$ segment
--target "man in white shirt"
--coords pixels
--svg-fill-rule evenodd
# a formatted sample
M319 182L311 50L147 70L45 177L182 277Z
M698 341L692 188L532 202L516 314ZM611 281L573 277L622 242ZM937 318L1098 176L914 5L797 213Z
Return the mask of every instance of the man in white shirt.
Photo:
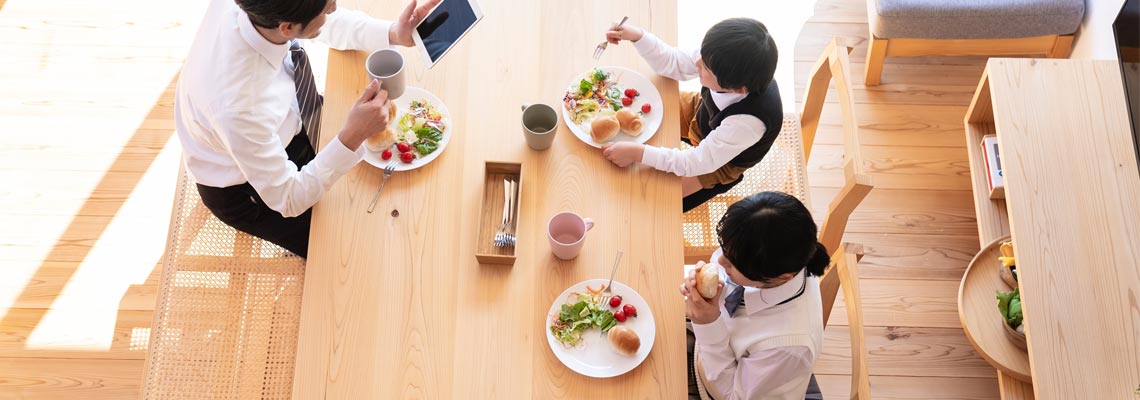
M347 117L344 127L319 153L315 151L320 121L321 99L300 39L319 39L338 49L376 50L394 45L413 46L411 31L440 0L430 0L418 7L413 0L394 23L376 20L359 11L337 10L336 0L213 0L193 43L178 82L175 106L175 121L187 169L196 182L204 204L222 221L237 229L273 242L303 257L307 256L311 208L335 181L349 171L363 156L362 142L369 136L382 132L388 123L387 92L374 81L369 83Z
M778 56L775 43L762 23L749 18L732 18L714 25L706 33L699 51L686 52L669 46L650 33L630 24L611 28L606 34L607 41L616 44L623 40L632 41L638 52L659 75L678 80L699 78L703 87L700 93L681 92L681 139L696 148L687 150L661 148L628 142L620 142L602 147L604 155L621 168L639 162L682 177L682 186L684 211L688 211L721 193L726 192L741 181L745 170L761 161L775 141L782 126L783 111L778 88L773 78Z

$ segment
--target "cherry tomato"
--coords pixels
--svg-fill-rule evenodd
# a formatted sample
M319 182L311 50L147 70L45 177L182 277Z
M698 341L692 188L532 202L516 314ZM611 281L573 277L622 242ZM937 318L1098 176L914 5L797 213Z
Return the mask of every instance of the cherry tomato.
M405 163L412 163L414 159L414 155L410 152L404 152L400 154L400 159Z
M619 311L615 313L614 314L614 318L619 322L624 322L627 320L627 316L623 311Z
M649 103L648 103L641 105L641 112L644 113L648 113L651 111L651 107Z
M392 151L390 149L386 149L382 152L381 157L384 160L390 160L393 155Z
M627 88L624 92L625 97L633 98L639 95L639 93L636 89L632 88Z
M615 308L621 305L622 300L621 296L614 296L610 298L609 303L609 304L611 308Z
M623 106L628 106L632 105L633 101L633 99L629 97L624 97L623 96L622 101Z
M623 308L623 312L628 316L632 317L636 317L637 315L637 311L635 307L631 304L626 304Z
M403 142L399 142L396 146L397 146L397 150L401 153L405 153L410 151L410 147L407 143Z

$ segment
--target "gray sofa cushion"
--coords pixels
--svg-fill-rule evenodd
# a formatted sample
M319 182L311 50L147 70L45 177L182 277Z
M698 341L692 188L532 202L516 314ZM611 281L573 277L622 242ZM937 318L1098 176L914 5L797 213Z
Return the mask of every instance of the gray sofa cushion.
M1074 33L1080 24L1085 10L1084 0L867 0L870 29L876 38L978 39L993 38L1013 38Z

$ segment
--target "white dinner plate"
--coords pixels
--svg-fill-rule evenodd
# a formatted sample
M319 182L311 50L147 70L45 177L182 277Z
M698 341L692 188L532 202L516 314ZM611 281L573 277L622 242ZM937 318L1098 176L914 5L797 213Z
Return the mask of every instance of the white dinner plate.
M664 111L662 98L659 92L649 79L638 73L626 68L609 66L599 68L617 78L617 85L623 90L632 87L640 92L630 107L639 112L642 105L648 103L651 107L650 113L644 115L644 125L641 134L637 136L630 136L619 132L609 143L624 141L639 143L644 143L654 136L662 123ZM602 144L594 141L590 134L590 124L593 119L585 121L580 125L573 122L573 116L560 99L562 115L565 123L579 140L594 147L600 148ZM567 86L567 90L577 88L578 84L584 77L586 73L581 73Z
M425 100L436 108L441 114L446 128L443 132L443 139L439 143L438 149L425 157L415 159L412 163L405 163L399 160L399 152L392 146L393 155L392 160L396 160L396 171L409 171L423 166L434 160L445 150L455 128L452 124L449 112L444 103L434 95L426 90L421 88L408 86L403 94L399 99L393 100L397 108L397 115L390 118L390 126L394 127L407 111L412 101L417 100ZM363 160L382 170L391 160L383 160L380 152L375 152L365 147L365 152Z
M607 378L621 375L633 369L642 363L652 349L655 338L655 322L650 307L642 297L630 287L617 281L613 281L613 294L622 296L622 304L631 304L637 308L638 316L617 324L633 330L640 337L641 345L637 353L630 357L614 351L606 336L596 328L587 329L582 335L582 343L575 347L569 349L556 339L550 329L552 319L557 316L568 295L572 292L587 293L586 285L596 288L607 283L607 279L592 279L575 284L567 289L555 299L544 322L544 326L549 346L557 358L568 368L582 375L599 378Z

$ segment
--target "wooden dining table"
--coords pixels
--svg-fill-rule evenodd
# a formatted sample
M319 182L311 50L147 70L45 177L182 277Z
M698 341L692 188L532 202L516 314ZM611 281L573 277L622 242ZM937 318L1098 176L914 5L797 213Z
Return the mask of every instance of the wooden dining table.
M365 211L382 178L381 170L363 162L334 184L314 208L299 331L293 399L364 399L681 398L685 396L687 377L683 299L678 291L683 269L680 178L642 166L618 168L560 124L553 147L539 152L526 147L519 105L544 102L560 110L567 85L597 65L632 68L651 80L664 99L663 123L648 144L673 147L679 146L678 82L656 75L628 43L609 47L599 61L590 57L609 25L624 17L673 44L676 40L676 2L647 0L604 2L481 0L485 18L437 64L429 69L415 49L402 48L408 85L423 88L440 98L450 112L451 141L436 160L416 170L395 173L384 188L373 214ZM647 300L655 319L656 339L647 358L637 368L614 378L589 378L566 368L547 345L548 311L563 290L585 279L607 278L618 251L625 252L614 280L627 284ZM523 178L515 260L512 265L479 264L476 254L485 162L489 161L520 162ZM330 50L321 136L322 145L334 138L367 82L365 52ZM567 262L553 257L545 230L549 217L563 211L573 211L596 221L579 256ZM403 1L339 0L338 7L361 10L379 19L392 20L407 3Z

